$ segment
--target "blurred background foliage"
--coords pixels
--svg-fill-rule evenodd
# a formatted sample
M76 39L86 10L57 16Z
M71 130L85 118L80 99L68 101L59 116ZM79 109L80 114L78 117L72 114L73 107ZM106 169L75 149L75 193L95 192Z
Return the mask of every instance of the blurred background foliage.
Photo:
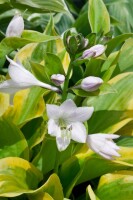
M11 19L14 15L16 9L18 9L22 14L25 20L25 29L30 29L39 31L43 32L49 20L51 12L54 17L54 21L56 29L59 34L63 33L67 28L76 27L77 31L81 33L85 36L89 34L91 31L88 20L88 0L73 0L57 1L59 0L53 1L47 1L37 0L39 1L33 0L25 1L17 0L0 0L0 38L1 40L4 36L5 31ZM111 29L114 35L119 35L123 33L128 33L133 31L133 10L132 3L133 5L133 0L103 0L109 12L111 21Z
M38 31L43 33L49 21L51 14L53 15L55 29L57 34L61 35L65 31L70 28L75 28L77 32L82 33L84 37L91 33L91 29L90 27L88 15L89 15L88 10L88 0L53 0L49 1L35 0L27 0L29 1L23 0L24 1L18 0L0 0L0 42L5 38L5 33L8 25L17 10L22 14L25 22L25 30L33 30ZM133 0L121 0L121 2L118 0L103 0L108 10L110 15L111 27L110 31L106 36L113 37L126 33L131 33L133 29L133 10L132 3L133 5ZM6 72L6 65L4 65L5 60L0 65L0 69L2 75Z

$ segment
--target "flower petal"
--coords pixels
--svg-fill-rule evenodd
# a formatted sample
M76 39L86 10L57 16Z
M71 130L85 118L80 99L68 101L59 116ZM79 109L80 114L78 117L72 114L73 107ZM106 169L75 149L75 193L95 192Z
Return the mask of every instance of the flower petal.
M19 13L17 13L10 22L7 28L6 33L6 37L20 37L24 29L24 21L22 17Z
M58 119L60 116L60 106L55 105L51 104L46 104L46 108L48 117L52 119Z
M108 155L120 157L120 154L115 150L108 145L108 143L104 146L103 147L100 152L108 154Z
M70 138L68 137L56 137L56 141L57 147L59 151L63 151L69 146L70 142Z
M113 141L108 141L108 145L114 149L117 150L121 149L120 148L120 147L116 145Z
M48 122L48 134L52 136L56 136L55 137L59 135L60 135L61 130L60 129L60 128L53 119L50 119Z
M89 135L88 134L87 139L86 141L89 147L95 152L107 159L114 159L113 156L120 157L120 154L116 151L120 149L119 148L113 141L112 138L116 138L118 137L117 135L109 134L103 134L99 133L101 134L95 134Z
M58 91L60 90L56 87L54 87L48 84L42 82L36 79L36 77L30 72L23 67L19 62L17 63L12 60L6 56L7 59L10 63L8 71L10 76L13 81L21 85L22 83L23 85L23 86L27 87L38 86L46 88L51 90L59 92Z
M62 112L68 112L70 110L71 111L76 109L74 108L77 108L76 104L74 103L75 102L70 99L69 99L65 101L61 104L61 106L60 107Z
M20 83L25 83L26 86L37 85L38 85L38 80L34 77L32 73L31 73L27 70L21 65L12 60L6 56L8 61L10 62L9 69L8 71L10 76L13 81L18 83L22 82Z
M105 158L106 159L110 160L114 160L115 159L111 156L105 153L99 152L98 154Z
M92 57L97 57L104 53L104 52L106 48L104 45L98 44L94 46L92 46L92 47L88 49L83 52L82 57L84 59Z
M73 112L70 113L68 120L72 122L78 122L76 121L83 122L87 120L92 116L94 109L94 107L80 107L76 108Z
M71 123L72 128L71 132L71 136L72 140L73 140L80 143L85 143L86 141L87 135L85 125L84 127L83 123L79 122L74 122L76 123Z
M74 103L75 102L70 99L69 99L65 101L61 104L60 109L60 115L61 113L60 117L66 121L66 122L70 120L69 119L72 114L73 113L74 113L77 108L76 104Z
M102 134L100 135L105 135L103 136L107 139L116 139L120 137L120 135L112 134Z
M96 141L94 137L95 136L95 134L92 135L88 135L87 138L86 142L87 144L92 151L96 152L96 153L99 153L100 151L99 148L103 144L101 141ZM97 142L99 142L97 143ZM99 143L99 144L98 144Z
M20 84L15 82L12 80L8 80L3 82L0 84L0 92L12 94L20 90L21 89L25 89L26 88L25 85L21 84L20 86Z

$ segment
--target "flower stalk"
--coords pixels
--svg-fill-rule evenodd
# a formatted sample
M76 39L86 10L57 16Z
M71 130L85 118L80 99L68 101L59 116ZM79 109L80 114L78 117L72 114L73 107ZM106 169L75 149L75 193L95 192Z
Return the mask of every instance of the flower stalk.
M67 93L68 89L69 81L73 66L73 62L75 58L75 56L73 56L72 58L71 56L71 61L69 65L66 77L64 83L63 91L62 96L62 102L64 102L67 98Z

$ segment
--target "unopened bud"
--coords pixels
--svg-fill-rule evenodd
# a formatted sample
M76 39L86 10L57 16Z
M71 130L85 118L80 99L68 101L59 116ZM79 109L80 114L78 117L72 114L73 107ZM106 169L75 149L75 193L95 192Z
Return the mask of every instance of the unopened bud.
M105 49L106 49L104 45L103 45L97 44L99 45L96 45L84 51L81 58L84 59L92 57L97 57L104 53Z
M84 78L82 81L80 87L82 87L80 88L86 91L94 91L98 89L103 82L103 80L101 78L92 76L91 76Z
M18 12L13 18L9 24L6 31L6 37L20 37L24 29L24 21L22 17Z
M51 77L52 82L56 85L58 86L62 84L63 82L64 84L65 76L61 74L53 74Z

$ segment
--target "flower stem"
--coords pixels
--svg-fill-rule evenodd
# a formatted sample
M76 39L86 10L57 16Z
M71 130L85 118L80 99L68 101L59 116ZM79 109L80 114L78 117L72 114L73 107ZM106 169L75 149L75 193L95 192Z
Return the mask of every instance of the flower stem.
M69 65L66 77L64 84L64 86L62 96L62 102L64 102L67 98L67 92L69 83L70 75L72 70L73 64L73 60L74 62L75 57L73 57L72 56L71 61Z
M57 149L56 152L56 156L54 169L54 173L58 174L58 170L60 159L60 153Z

